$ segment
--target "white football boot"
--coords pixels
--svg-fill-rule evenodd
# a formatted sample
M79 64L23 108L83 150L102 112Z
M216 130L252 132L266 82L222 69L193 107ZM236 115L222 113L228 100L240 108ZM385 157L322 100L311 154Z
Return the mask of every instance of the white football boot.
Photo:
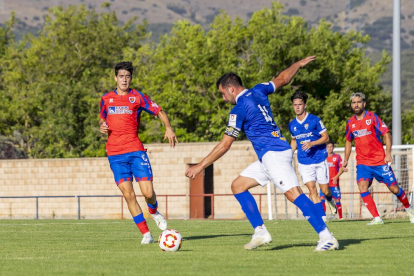
M154 240L151 234L149 233L151 232L148 232L143 235L143 240L142 238L141 244L147 244L154 243Z
M252 240L247 244L243 246L246 250L250 250L255 249L260 246L266 244L268 244L272 242L272 238L270 234L264 225L257 231L254 232L256 233L252 236Z
M381 217L375 217L372 221L366 224L367 225L377 225L384 224L384 223Z
M167 222L165 218L157 211L155 214L151 214L151 215L156 223L157 226L162 230L166 230L167 228Z
M325 224L329 223L329 221L327 217L328 216L322 216L322 220L323 220Z
M335 215L337 214L337 208L335 200L332 197L331 201L326 200L328 203L328 205L332 214Z
M406 209L408 217L409 217L410 221L410 222L414 224L414 210L411 206L410 208Z
M330 238L332 239L322 240L318 241L318 244L314 252L321 252L326 251L335 250L339 248L339 244L335 237Z

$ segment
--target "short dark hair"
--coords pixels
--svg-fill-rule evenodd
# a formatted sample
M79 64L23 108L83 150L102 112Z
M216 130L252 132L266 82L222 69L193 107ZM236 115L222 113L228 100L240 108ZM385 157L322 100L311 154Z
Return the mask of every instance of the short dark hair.
M115 76L117 76L119 70L127 70L131 75L132 76L134 68L133 67L132 62L128 61L123 61L125 62L120 62L115 65Z
M216 86L218 90L220 83L223 88L229 86L227 85L239 86L243 86L241 78L236 74L232 72L229 72L220 77L216 82Z
M330 141L329 140L326 144L326 146L330 144L332 144L335 148L335 146L334 142Z
M295 99L302 99L302 101L306 104L308 97L308 95L304 92L300 91L296 91L291 97L292 104L294 100Z

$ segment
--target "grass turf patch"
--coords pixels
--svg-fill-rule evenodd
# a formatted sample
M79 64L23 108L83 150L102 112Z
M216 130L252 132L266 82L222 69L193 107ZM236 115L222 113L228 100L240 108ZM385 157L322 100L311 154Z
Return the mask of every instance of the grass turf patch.
M226 221L222 220L206 221L199 220L191 221L169 221L169 228L178 230L184 238L181 250L177 252L162 252L157 243L144 246L140 244L142 236L131 220L0 220L0 275L175 275L305 275L337 274L345 275L414 275L414 267L401 264L410 264L414 251L414 225L407 220L386 220L384 225L366 226L367 221L331 221L328 226L340 243L340 251L317 253L313 252L319 237L306 221L264 221L273 238L273 243L253 251L245 251L242 246L250 241L253 230L247 221ZM150 219L148 224L156 241L161 232Z

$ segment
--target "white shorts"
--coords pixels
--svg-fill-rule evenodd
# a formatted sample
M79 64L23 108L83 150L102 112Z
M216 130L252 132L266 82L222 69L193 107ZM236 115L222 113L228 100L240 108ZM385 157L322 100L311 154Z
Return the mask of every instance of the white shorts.
M284 193L294 187L300 187L299 182L296 174L292 166L292 151L291 149L283 151L270 151L265 154L262 158L262 163L259 160L251 164L244 170L239 174L242 176L254 179L263 187L271 181Z
M306 165L304 164L298 164L298 168L302 178L303 184L305 184L308 182L312 181L316 181L320 184L328 184L329 182L328 169L327 161L326 160L320 163Z

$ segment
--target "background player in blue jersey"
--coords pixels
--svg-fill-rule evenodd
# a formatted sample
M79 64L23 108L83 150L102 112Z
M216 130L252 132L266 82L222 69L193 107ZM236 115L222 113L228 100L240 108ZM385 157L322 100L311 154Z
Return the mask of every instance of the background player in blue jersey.
M300 209L319 235L320 239L315 251L323 251L336 249L340 246L319 215L312 201L302 192L295 172L292 166L292 150L282 135L273 118L268 99L268 95L274 93L276 89L289 83L300 68L313 61L315 57L311 56L297 62L284 71L277 77L268 82L256 85L251 89L245 89L239 76L233 73L228 73L219 78L216 83L224 101L235 105L230 113L227 128L221 142L197 165L190 168L186 171L186 176L194 179L195 176L226 153L238 136L240 131L244 131L247 137L251 141L259 160L250 165L233 181L231 188L234 195L240 204L249 221L254 229L254 234L251 241L243 247L250 250L271 242L272 238L265 226L255 200L248 190L259 185L264 186L271 181L284 193L288 200L292 202Z
M317 180L321 190L328 202L331 211L335 216L337 211L336 205L331 192L328 186L329 181L327 161L326 163L327 153L325 144L329 139L327 131L320 118L316 116L306 112L306 104L308 96L305 92L298 91L292 95L291 100L293 104L293 108L296 114L296 118L289 123L289 128L292 138L291 143L292 151L298 150L298 168L302 178L303 183L308 187L310 199L314 202L322 218L327 221L325 212L317 191L316 184Z

